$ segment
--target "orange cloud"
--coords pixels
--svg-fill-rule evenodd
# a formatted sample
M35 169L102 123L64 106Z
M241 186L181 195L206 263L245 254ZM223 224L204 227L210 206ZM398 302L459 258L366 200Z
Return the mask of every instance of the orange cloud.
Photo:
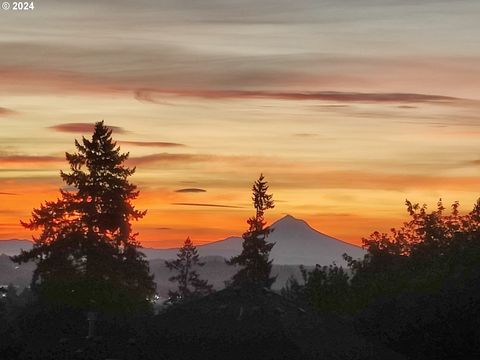
M4 154L0 154L0 169L6 169L20 166L24 168L33 167L37 168L46 165L58 164L63 162L66 160L62 157L54 156L32 155L5 154Z
M6 116L11 115L15 113L16 112L12 110L4 107L0 107L0 116Z
M45 69L41 69L13 67L0 67L0 76L5 93L11 94L17 92L24 94L32 93L39 94L45 92L54 92L63 93L67 92L74 93L113 93L122 91L117 83L98 77L90 76L71 71L56 71Z
M223 205L219 204L199 203L173 203L170 205L182 206L186 206L205 207L210 207L227 208L231 208L236 209L243 208L245 208L241 206Z

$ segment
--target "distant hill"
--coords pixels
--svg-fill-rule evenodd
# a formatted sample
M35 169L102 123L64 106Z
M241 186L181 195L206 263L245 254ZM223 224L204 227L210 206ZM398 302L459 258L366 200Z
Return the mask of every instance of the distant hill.
M7 255L1 253L0 258L0 285L14 284L22 288L29 285L35 265L31 262L19 265L13 263ZM222 289L225 285L225 281L229 280L237 270L235 267L227 265L224 258L220 257L206 257L201 259L206 265L197 269L202 278L206 279L213 285L215 289ZM165 265L165 261L161 259L155 259L150 261L150 269L155 278L157 285L157 291L160 296L167 297L169 290L173 289L176 285L171 283L169 279L173 274ZM286 265L273 265L272 274L277 276L277 280L273 286L273 289L278 290L284 286L288 278L292 276L299 280L301 279L300 271L298 266Z
M29 285L31 280L33 271L36 266L32 263L23 264L19 266L12 262L8 256L4 254L0 254L0 285L7 285L11 283L20 287L25 287Z
M207 279L217 290L223 288L225 285L225 281L230 280L233 275L239 270L236 267L227 265L223 257L215 256L211 256L202 258L200 259L206 264L202 267L195 268L203 279ZM172 288L172 283L168 280L174 273L169 271L162 259L150 260L150 270L155 276L155 280L157 284L157 290L160 295L165 296L168 294L168 290ZM272 268L272 275L277 276L276 282L273 284L272 289L276 290L280 290L291 276L301 281L301 273L298 265L276 265L274 264Z
M291 275L300 280L300 273L298 265L312 266L316 264L328 265L334 262L340 265L346 265L341 255L346 253L355 258L361 258L365 251L358 247L336 239L321 233L309 226L306 222L288 215L272 224L273 232L267 240L275 243L271 254L274 264L272 271L273 275L277 275L277 279L272 289L281 289ZM224 240L198 246L199 253L206 265L198 270L201 276L213 284L216 289L222 288L225 281L230 279L237 270L225 263L225 259L240 253L242 249L242 237L230 237ZM29 250L32 246L32 242L25 240L2 240L0 244L0 254L7 254L0 257L0 285L11 283L21 286L29 284L34 265L29 263L18 266L12 263L8 257L20 253L20 249ZM155 277L160 295L165 296L173 286L167 279L172 275L165 266L164 261L176 257L178 249L156 249L142 248L150 263L150 268Z
M33 247L33 243L32 241L24 240L20 240L14 239L12 240L0 240L0 254L4 254L10 256L16 255L20 253L22 249L25 250L29 250Z
M288 215L272 224L273 232L268 238L268 241L276 243L271 253L274 264L291 265L297 265L301 264L309 266L313 266L317 264L324 265L328 265L334 262L338 265L345 265L342 255L346 253L354 258L361 258L365 254L364 250L357 246L347 243L324 234L314 229L304 221ZM200 255L204 257L209 256L220 256L226 258L239 254L242 250L242 237L229 237L229 238L204 245L197 246ZM170 259L175 257L178 249L156 249L144 248L142 250L149 259Z
M314 229L304 221L288 215L270 225L274 230L267 240L275 243L271 254L274 264L285 265L297 265L301 264L309 266L319 265L328 265L334 262L340 265L345 265L342 255L346 253L354 258L361 258L366 253L360 247L347 243L324 234ZM219 256L227 259L238 254L242 251L242 237L229 237L225 239L197 246L201 257ZM19 253L21 249L27 250L31 248L33 242L25 240L0 240L0 252L11 256ZM142 250L149 260L158 259L171 259L176 257L179 248L164 249L144 248Z

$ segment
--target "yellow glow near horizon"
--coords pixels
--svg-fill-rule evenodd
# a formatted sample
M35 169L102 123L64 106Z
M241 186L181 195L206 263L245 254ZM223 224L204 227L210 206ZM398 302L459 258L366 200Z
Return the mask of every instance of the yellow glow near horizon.
M440 197L448 204L458 199L467 211L480 194L480 111L480 51L474 40L480 36L477 17L480 2L463 1L413 4L395 1L384 4L373 1L323 4L311 1L297 3L261 1L241 3L235 9L207 0L191 8L170 0L161 3L141 2L118 4L115 14L103 12L111 5L106 0L63 3L53 0L44 0L37 12L22 15L2 14L0 25L0 239L27 238L31 235L19 226L42 201L54 198L62 185L58 173L67 166L63 153L74 151L73 140L89 133L84 124L103 120L114 129L114 137L131 156L128 164L138 168L133 180L142 192L136 206L149 212L135 228L143 245L165 247L179 245L189 235L197 244L242 234L251 211L250 185L263 171L278 202L268 216L270 222L288 213L306 220L319 231L356 244L375 229L386 230L406 219L403 204L406 198L433 206ZM186 188L198 188L206 191L176 192Z

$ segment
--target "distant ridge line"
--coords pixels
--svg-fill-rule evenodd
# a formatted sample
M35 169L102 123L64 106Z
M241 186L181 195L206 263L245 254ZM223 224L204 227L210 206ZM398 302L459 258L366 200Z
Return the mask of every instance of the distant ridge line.
M337 238L321 232L313 227L306 221L302 219L297 218L289 214L287 214L282 217L274 221L269 227L274 228L278 224L288 219L292 219L297 222L300 222L312 231L322 236L326 237L344 244L348 246L352 246L362 250L362 247L356 244L350 243L346 241ZM203 247L224 242L228 240L241 238L241 236L236 236L232 235L225 238L202 244L198 245L197 244L197 248L203 248ZM152 247L142 246L141 250L142 249L149 250L157 250L174 251L179 249L179 247L169 247L165 248L159 247ZM13 239L0 239L0 242L4 241L17 242L27 242L31 244L35 243L31 240L25 239L19 239L15 238Z

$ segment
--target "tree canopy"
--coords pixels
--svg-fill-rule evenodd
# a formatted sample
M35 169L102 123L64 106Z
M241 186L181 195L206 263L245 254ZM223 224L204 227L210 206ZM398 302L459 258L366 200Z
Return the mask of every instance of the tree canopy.
M50 300L92 310L128 310L148 306L149 300L155 295L155 285L144 256L138 249L140 246L132 229L131 223L142 218L146 212L137 210L132 203L139 195L138 188L127 179L136 171L124 165L129 153L121 153L120 149L112 139L112 132L102 121L95 124L93 136L90 140L83 137L82 141L75 141L76 153L65 153L70 167L70 172L61 172L61 177L67 186L60 190L60 197L55 201L47 201L38 208L33 210L31 220L21 223L29 230L40 231L40 235L34 238L34 246L32 250L23 252L12 259L18 263L34 260L37 264L32 281L32 287L42 296Z
M406 200L406 206L410 219L388 233L374 232L362 241L367 253L363 259L354 259L345 254L350 269L345 270L335 265L318 267L308 272L304 271L304 285L292 280L282 292L291 298L305 301L323 313L335 313L353 317L359 332L382 342L413 359L434 358L438 359L471 358L472 354L478 355L480 332L480 223L480 199L475 204L471 211L462 213L458 202L454 202L449 213L440 199L434 211L429 211L426 205L420 205Z

